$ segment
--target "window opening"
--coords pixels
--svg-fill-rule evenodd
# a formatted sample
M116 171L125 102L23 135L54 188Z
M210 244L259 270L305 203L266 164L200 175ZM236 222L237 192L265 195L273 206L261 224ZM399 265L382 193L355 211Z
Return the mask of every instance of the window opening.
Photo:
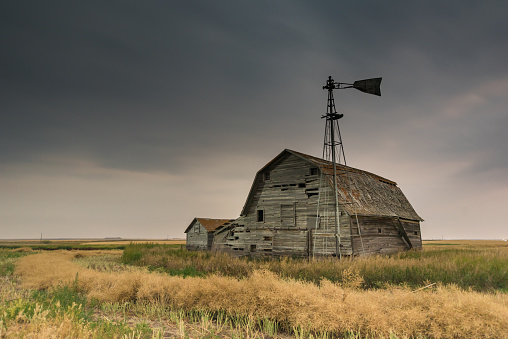
M310 175L317 175L318 173L318 168L310 168Z
M264 210L257 210L257 222L264 222Z
M269 181L270 179L270 172L265 172L264 175L264 181Z
M382 233L382 229L380 228L378 228L378 233L381 234Z
M304 183L299 183L298 186L300 188L305 188L306 186L306 184Z

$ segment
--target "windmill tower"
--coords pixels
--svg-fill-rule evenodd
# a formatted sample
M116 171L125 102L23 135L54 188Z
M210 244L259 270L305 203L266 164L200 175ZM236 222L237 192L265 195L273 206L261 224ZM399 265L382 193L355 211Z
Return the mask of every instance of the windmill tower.
M338 257L342 257L341 250L341 227L340 223L341 205L350 203L346 201L340 202L338 182L340 177L346 181L346 187L349 187L349 181L346 160L339 125L339 121L344 115L337 113L333 93L333 89L355 88L363 92L380 96L380 85L382 78L376 78L356 81L352 84L335 82L333 78L329 76L323 89L328 90L327 109L326 114L320 117L326 121L322 155L321 172L317 209L316 228L314 232L313 249L313 255L334 255ZM316 253L316 244L319 244L320 253Z

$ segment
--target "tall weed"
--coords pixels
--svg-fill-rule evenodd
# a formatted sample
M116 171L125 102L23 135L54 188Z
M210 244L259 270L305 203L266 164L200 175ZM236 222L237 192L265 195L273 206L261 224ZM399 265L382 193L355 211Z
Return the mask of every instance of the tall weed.
M361 290L354 287L358 277L353 266L341 279L347 279L352 285L338 284L328 280L322 280L319 285L309 282L282 277L268 270L255 270L247 277L241 279L213 274L205 278L169 276L164 274L135 272L121 272L107 273L90 270L71 262L73 253L44 253L19 259L16 273L28 287L49 289L53 286L72 283L78 273L78 291L103 302L133 302L137 304L150 303L188 312L207 311L217 315L222 312L230 316L244 317L242 326L250 331L257 327L257 319L269 319L278 323L278 330L306 335L318 333L343 337L347 333L354 333L361 337L395 336L400 337L499 337L508 332L508 296L504 294L485 294L463 290L457 287L440 285L414 293L407 287L392 287L376 290ZM185 334L188 329L183 323L181 329ZM293 265L290 260L285 265Z
M284 278L290 278L319 284L322 279L348 285L351 272L355 272L363 282L358 286L367 289L384 288L389 285L401 285L418 288L428 281L445 284L454 284L465 289L470 288L477 291L508 290L508 246L489 248L465 248L449 249L437 246L429 250L401 252L390 256L374 256L339 260L332 258L310 259L310 260L289 258L269 259L236 258L223 253L197 252L178 250L164 245L146 244L127 245L121 260L126 264L148 267L152 270L183 276L200 276L215 274L240 278L249 276L256 270L268 270Z

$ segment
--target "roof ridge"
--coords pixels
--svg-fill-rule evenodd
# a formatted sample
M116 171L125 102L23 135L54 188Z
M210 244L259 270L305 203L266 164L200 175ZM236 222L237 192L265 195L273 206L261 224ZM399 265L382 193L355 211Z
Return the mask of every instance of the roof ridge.
M341 164L336 163L336 167L341 168L349 172L353 172L361 174L365 174L375 178L381 181L397 186L397 183L394 181L383 177L374 173L363 170L353 167ZM324 166L328 166L332 167L332 162L313 156L300 152L288 149L284 150L293 154L314 162L318 165Z

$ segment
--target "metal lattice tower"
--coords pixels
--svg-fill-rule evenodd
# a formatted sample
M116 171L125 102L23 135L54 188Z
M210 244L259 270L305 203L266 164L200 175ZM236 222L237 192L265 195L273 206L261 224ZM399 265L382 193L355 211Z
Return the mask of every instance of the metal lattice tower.
M330 75L323 89L328 90L327 111L321 118L326 119L322 158L323 160L321 173L317 215L319 224L319 231L315 231L316 241L319 237L324 254L334 254L341 258L340 243L340 225L339 218L340 214L337 187L337 168L336 164L346 165L345 155L339 125L339 120L344 115L337 113L333 93L333 89L335 89L335 83ZM332 189L329 189L329 184L331 184Z
M313 247L313 255L334 255L338 257L342 257L340 232L341 228L340 221L340 215L339 192L337 180L344 172L347 182L347 186L349 186L349 179L345 170L346 160L338 121L344 115L337 113L333 93L333 89L355 88L363 92L380 96L380 88L381 78L376 78L357 81L352 84L335 82L330 75L323 89L328 90L327 111L321 118L326 119L321 170L317 211L316 228L314 232ZM316 244L320 248L316 253Z

